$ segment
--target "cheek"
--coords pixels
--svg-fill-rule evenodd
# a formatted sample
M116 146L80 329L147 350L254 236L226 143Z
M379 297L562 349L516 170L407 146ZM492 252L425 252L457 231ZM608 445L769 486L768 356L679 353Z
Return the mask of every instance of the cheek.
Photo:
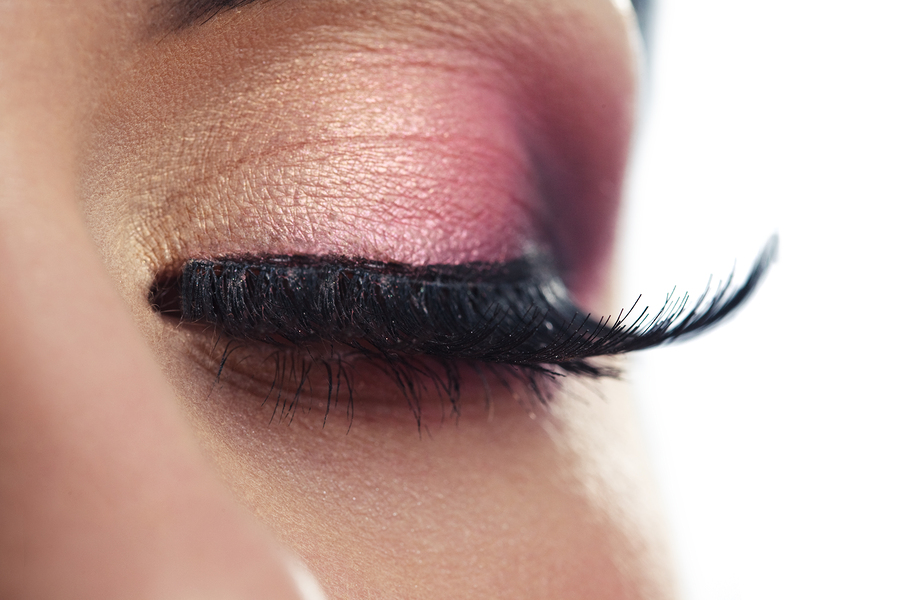
M416 598L426 589L429 598L664 598L665 583L660 548L652 531L653 515L629 405L621 384L604 381L600 390L577 383L563 386L549 406L524 406L514 398L495 395L489 410L481 397L464 399L459 418L434 419L418 431L414 420L356 415L349 429L338 402L324 427L321 411L298 411L290 421L273 416L274 400L254 404L222 383L197 390L195 366L175 360L169 365L209 456L241 500L308 563L332 597Z

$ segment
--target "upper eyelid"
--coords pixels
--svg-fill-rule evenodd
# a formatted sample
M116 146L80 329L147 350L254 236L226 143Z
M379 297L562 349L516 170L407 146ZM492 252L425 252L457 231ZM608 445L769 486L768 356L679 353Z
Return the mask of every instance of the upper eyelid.
M321 252L364 253L416 263L442 261L510 258L533 242L556 248L557 237L566 239L559 263L569 255L584 257L563 264L568 281L584 281L582 265L605 260L605 246L581 249L580 238L607 239L615 211L612 200L592 209L602 224L556 236L569 222L568 216L545 227L545 199L553 198L555 209L570 198L613 198L619 173L602 171L603 193L595 193L594 180L561 170L556 165L581 163L556 156L554 142L534 139L554 127L534 105L544 97L544 86L528 95L531 68L513 73L508 59L522 47L545 30L531 12L511 16L498 9L484 27L467 28L460 8L459 23L435 23L409 56L396 33L418 32L425 23L412 19L420 12L412 2L385 2L385 11L341 11L356 2L341 3L329 11L327 2L156 1L160 13L178 7L197 12L254 6L165 41L164 52L151 45L125 92L111 97L114 109L134 98L148 106L133 128L127 119L109 119L110 129L98 137L99 158L130 167L115 171L128 181L103 177L91 182L90 197L104 200L111 184L137 188L120 197L135 214L131 227L149 274L174 260L249 251L270 253ZM397 71L397 85L385 86L380 72L363 84L364 100L384 96L371 112L354 104L345 112L330 108L305 119L294 119L312 106L342 107L332 84L313 91L308 83L348 73L341 46L315 43L330 12L340 13L338 26L326 32L353 41L376 41L387 35L388 52L381 52L385 70ZM454 140L473 128L492 144L487 149L428 139L427 145L439 150L424 152L407 139L370 149L362 169L351 159L362 154L358 142L341 132L328 148L317 127L358 122L367 114L397 130L409 121L427 126L449 123ZM436 86L434 57L447 50L446 34L462 30L445 62L455 67L466 57L465 70L479 74L478 84L453 78ZM400 87L420 84L436 94L411 107L403 101ZM496 135L489 126L500 122L490 101L509 109L509 136ZM485 90L479 82L508 71L509 86ZM490 33L503 42L492 55L480 42L495 17ZM559 85L575 94L578 72L560 76ZM401 69L424 52L428 59L414 74ZM543 70L551 61L543 50L527 57ZM570 57L588 42L579 41L555 50ZM473 215L488 213L484 227L473 235ZM454 3L424 2L426 16ZM489 164L473 150L492 150L491 159L505 167ZM238 32L237 45L223 42L223 32ZM417 172L397 182L398 165ZM590 156L618 154L615 147L592 151ZM371 13L386 27L364 26ZM170 81L159 91L144 81ZM565 179L566 191L552 187L556 179ZM476 118L458 109L470 105ZM370 71L368 62L361 61L360 72ZM424 195L435 200L421 209ZM468 124L457 137L456 123ZM446 114L435 106L457 107ZM409 96L423 98L417 86ZM388 11L403 19L384 19ZM584 299L601 285L585 290Z

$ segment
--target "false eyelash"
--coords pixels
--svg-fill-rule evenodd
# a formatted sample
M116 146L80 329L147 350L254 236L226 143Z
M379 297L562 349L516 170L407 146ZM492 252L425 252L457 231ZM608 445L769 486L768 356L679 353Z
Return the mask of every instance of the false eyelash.
M708 288L689 309L687 296L669 295L660 311L652 314L647 307L634 317L639 298L630 310L597 320L579 310L569 298L564 285L545 259L526 257L506 263L416 266L337 256L267 256L188 261L180 273L156 279L149 300L157 311L186 321L212 325L227 338L303 347L318 341L347 345L364 355L379 357L395 362L404 357L424 356L486 365L504 365L553 374L570 373L596 377L610 374L610 369L590 363L592 357L627 353L691 337L712 328L747 300L775 258L777 237L773 237L760 253L744 283L735 287L731 276L713 292Z

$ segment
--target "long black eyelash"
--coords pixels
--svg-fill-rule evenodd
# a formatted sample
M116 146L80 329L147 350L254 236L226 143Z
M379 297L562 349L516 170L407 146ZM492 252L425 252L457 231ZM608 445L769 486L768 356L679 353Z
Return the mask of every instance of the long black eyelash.
M565 286L544 261L530 257L504 263L416 266L336 256L272 256L189 261L179 275L157 278L149 299L158 311L188 321L213 325L228 338L303 346L318 341L342 344L366 354L388 359L424 355L440 359L513 366L538 371L566 372L591 376L607 375L609 370L591 363L589 358L644 349L697 335L722 321L749 297L774 259L778 241L774 236L761 252L743 285L734 286L731 277L713 291L708 288L689 309L687 295L677 298L670 294L660 311L637 310L637 301L630 310L597 320L579 310L568 297Z

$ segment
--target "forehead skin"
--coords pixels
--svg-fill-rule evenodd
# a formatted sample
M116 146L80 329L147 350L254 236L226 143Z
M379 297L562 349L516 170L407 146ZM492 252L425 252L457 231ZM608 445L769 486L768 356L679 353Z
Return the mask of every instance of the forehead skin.
M258 383L270 375L263 358L248 357L246 366L215 382L218 359L211 334L173 327L150 310L145 298L153 275L195 257L250 253L335 252L417 263L510 259L536 244L555 251L569 283L585 301L606 307L611 292L607 273L632 120L635 80L629 18L608 2L571 0L471 1L261 1L173 30L154 0L49 6L33 26L58 28L58 37L79 40L71 54L60 58L60 83L70 87L42 100L67 115L74 182L93 241L174 391L208 459L242 504L280 540L300 554L333 598L671 598L673 593L628 397L620 383L565 383L547 408L523 402L515 390L495 389L489 411L481 394L467 389L459 419L445 417L438 405L426 415L424 433L417 429L402 401L364 378L356 383L357 410L349 432L346 419L323 422L318 403L289 423L274 420Z

